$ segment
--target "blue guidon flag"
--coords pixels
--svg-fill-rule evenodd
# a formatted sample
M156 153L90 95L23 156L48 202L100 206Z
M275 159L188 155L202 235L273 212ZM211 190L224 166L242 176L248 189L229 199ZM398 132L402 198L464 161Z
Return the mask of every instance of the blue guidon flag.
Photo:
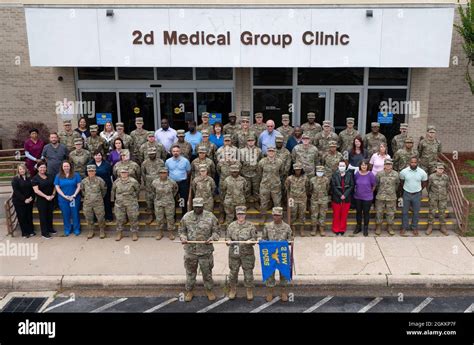
M278 269L281 275L285 277L290 282L292 278L291 266L292 268L291 257L291 253L289 243L286 241L265 241L261 240L259 243L261 264L263 281L265 281Z

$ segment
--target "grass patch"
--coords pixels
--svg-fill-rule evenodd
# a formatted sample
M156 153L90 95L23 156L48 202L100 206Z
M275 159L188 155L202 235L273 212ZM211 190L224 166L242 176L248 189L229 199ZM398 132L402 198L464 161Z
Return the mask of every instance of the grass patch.
M461 175L468 179L469 181L474 182L474 172L470 172L465 170L460 171Z
M466 164L469 165L469 166L474 168L474 160L466 160Z
M464 189L463 192L466 198L470 201L471 205L470 211L468 219L468 230L466 234L466 236L474 237L474 190L472 189Z

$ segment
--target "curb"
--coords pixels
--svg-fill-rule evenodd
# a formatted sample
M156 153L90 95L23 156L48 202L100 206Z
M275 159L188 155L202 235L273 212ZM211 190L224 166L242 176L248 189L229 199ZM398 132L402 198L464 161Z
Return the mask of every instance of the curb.
M185 284L186 277L182 275L66 275L62 276L0 276L0 289L24 291L32 291L57 290L75 288L151 288L181 286ZM474 284L474 275L300 275L291 284L300 287L362 287L375 287L379 288L406 287L447 288L472 288ZM226 281L226 275L214 275L214 281L216 285L224 285ZM257 281L255 286L264 286L263 281ZM198 285L202 284L202 279L198 276Z

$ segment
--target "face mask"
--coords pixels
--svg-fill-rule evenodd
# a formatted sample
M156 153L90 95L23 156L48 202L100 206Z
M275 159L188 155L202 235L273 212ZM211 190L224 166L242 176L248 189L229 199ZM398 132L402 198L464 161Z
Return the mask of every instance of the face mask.
M322 172L318 172L315 174L319 177L321 177L325 174Z
M345 172L346 168L345 166L343 167L344 166L339 166L338 170L339 168L339 172Z

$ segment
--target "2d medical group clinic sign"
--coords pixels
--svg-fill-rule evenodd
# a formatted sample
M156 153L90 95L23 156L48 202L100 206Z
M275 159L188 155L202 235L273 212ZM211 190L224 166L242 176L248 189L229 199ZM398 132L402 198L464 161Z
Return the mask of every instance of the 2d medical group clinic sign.
M175 67L449 67L454 6L434 7L425 6L417 8L371 8L373 17L366 16L366 8L214 8L114 8L114 16L106 16L106 8L43 8L30 7L25 9L31 66L60 66Z

